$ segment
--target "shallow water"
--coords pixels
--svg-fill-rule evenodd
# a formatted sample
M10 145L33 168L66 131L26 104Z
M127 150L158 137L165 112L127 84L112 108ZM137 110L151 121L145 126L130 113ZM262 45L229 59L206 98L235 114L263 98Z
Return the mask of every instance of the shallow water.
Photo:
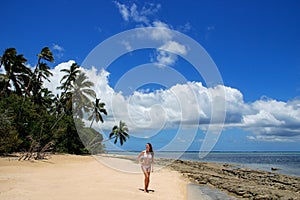
M236 200L236 198L228 195L226 193L216 189L211 188L206 186L202 186L195 184L190 183L190 184L187 185L187 194L188 200L200 200L198 199L205 200Z
M179 158L183 160L188 160L210 162L215 162L224 163L237 164L241 167L247 167L247 168L263 170L268 171L272 171L271 168L277 168L278 170L272 172L295 176L300 176L300 152L211 152L207 154L204 158L199 158L199 152L184 152ZM157 156L166 157L173 157L173 152L159 152Z
M278 173L295 176L300 176L300 152L211 152L207 154L204 158L199 158L199 152L155 152L155 157L162 158L166 158L188 160L194 161L211 162L217 162L222 163L237 164L241 167L247 167L247 168L263 170L272 172L271 168L276 168L280 170L272 171ZM128 151L120 152L108 152L111 153L116 153L122 155L129 155L136 156L139 152Z

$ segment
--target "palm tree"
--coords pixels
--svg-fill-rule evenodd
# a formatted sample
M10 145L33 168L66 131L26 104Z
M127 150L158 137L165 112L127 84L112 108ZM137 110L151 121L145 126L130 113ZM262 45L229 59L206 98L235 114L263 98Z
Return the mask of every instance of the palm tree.
M29 78L28 78L32 73L30 69L24 65L27 61L22 54L18 55L16 49L14 48L7 48L1 58L0 57L1 62L0 64L0 68L3 66L6 72L6 75L2 74L1 76L2 80L1 87L1 93L8 93L12 90L9 89L10 85L10 80L11 82L14 87L16 94L21 96L23 92L23 86L27 83Z
M54 102L55 96L48 88L43 88L41 91L41 96L40 101L39 103L45 108L49 110L47 111L51 111Z
M87 76L86 76L84 72L80 72L78 76L78 77L74 83L72 94L73 94L72 97L73 111L78 117L83 118L83 112L89 112L92 108L93 110L93 103L92 103L90 98L96 98L96 94L94 90L90 89L90 88L94 86L93 82L89 81Z
M44 47L41 52L37 55L38 57L38 61L34 71L27 85L25 96L30 94L31 91L34 99L35 100L40 96L42 95L40 93L43 86L43 80L41 79L45 79L49 81L48 77L53 75L50 71L50 67L44 62L41 61L44 60L52 63L54 60L53 55L51 51L48 47Z
M70 67L70 69L62 69L61 72L63 72L67 73L67 74L63 76L60 82L62 85L56 88L59 89L64 90L64 92L66 92L72 89L73 83L76 80L77 76L80 72L79 68L80 66L76 64L78 63L73 63Z
M93 102L94 109L92 114L88 119L88 120L92 120L90 127L91 128L94 121L96 119L97 124L100 120L103 124L104 121L102 116L101 113L105 113L103 114L107 115L107 112L105 108L104 109L105 103L101 102L100 103L100 99L96 98L95 103Z
M66 114L69 115L73 114L79 118L83 118L84 112L90 112L90 110L94 108L90 98L96 98L96 93L90 87L95 86L92 82L87 80L88 78L85 73L80 71L79 66L75 63L70 66L70 69L63 69L60 71L68 73L63 76L60 82L63 84L56 88L65 90L63 91L60 97L56 96L56 101L57 111L62 114L56 121L52 128L54 128L59 120Z
M50 49L48 47L44 47L41 52L42 53L38 54L38 63L36 68L38 73L38 80L41 81L42 81L42 77L43 78L49 81L48 77L53 74L49 71L50 67L45 63L40 61L42 60L42 59L49 62L53 63L54 62L54 58L52 53Z
M59 96L59 101L58 103L60 107L63 111L64 113L71 114L72 108L72 92L74 89L74 83L77 77L80 72L79 68L80 66L75 63L73 63L70 67L70 69L63 69L59 71L63 72L67 73L67 74L63 76L61 80L60 79L61 86L57 87L57 89L59 89L63 90L60 97Z
M74 83L77 77L80 72L79 68L80 66L75 63L73 63L70 67L70 69L63 69L59 71L63 72L67 73L67 74L63 76L61 80L60 79L61 86L57 87L57 89L59 89L63 90L63 91L59 97L58 94L55 100L57 114L57 118L51 129L52 130L57 124L65 115L65 114L70 115L72 114L72 91L74 88Z
M129 134L127 132L129 131L126 124L124 122L120 121L119 126L119 127L116 125L113 127L111 133L109 135L109 140L111 139L115 139L114 142L114 144L116 144L118 140L119 140L119 141L121 145L122 146L125 141L129 138Z

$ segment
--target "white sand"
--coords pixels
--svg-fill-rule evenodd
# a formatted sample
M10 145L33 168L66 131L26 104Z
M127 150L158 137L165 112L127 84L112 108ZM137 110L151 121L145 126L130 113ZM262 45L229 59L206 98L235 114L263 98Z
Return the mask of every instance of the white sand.
M51 200L83 200L81 199L90 200L96 199L107 200L122 200L154 200L158 199L167 200L176 200L187 199L186 185L187 183L178 172L173 171L163 168L151 174L151 180L149 188L155 192L145 193L139 189L143 189L143 174L137 173L122 172L111 168L109 163L113 163L117 166L122 166L123 171L136 171L140 168L131 161L114 158L110 158L102 163L91 156L59 155L54 155L49 160L37 161L17 161L16 158L0 158L0 199L7 200Z

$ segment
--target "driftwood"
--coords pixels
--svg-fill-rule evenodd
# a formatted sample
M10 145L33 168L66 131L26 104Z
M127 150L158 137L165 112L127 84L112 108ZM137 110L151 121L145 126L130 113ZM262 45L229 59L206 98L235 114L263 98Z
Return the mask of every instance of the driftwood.
M18 160L29 160L33 158L36 160L43 159L45 159L47 151L52 150L54 143L53 141L48 142L43 148L40 148L40 143L38 142L30 136L27 138L31 140L31 144L29 150L21 155Z

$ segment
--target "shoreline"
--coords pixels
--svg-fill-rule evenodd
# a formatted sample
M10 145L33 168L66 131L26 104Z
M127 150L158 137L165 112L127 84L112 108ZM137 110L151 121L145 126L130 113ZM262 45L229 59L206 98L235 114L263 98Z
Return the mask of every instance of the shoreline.
M156 158L177 159L181 160L205 162L218 163L222 164L227 163L234 164L240 167L266 171L270 172L274 172L285 175L294 176L300 177L299 164L300 164L300 152L294 151L270 151L266 152L252 151L222 151L224 152L217 151L213 151L208 154L203 158L199 158L199 152L195 151L188 151L183 153L182 151L161 151L156 153ZM128 151L124 153L124 151L112 151L106 154L114 155L114 154L118 155L133 156L137 155L140 152L132 151ZM292 162L291 167L287 162ZM238 159L242 157L248 159ZM234 156L238 154L238 157ZM255 159L258 157L260 159ZM298 165L295 165L296 162Z
M247 168L241 168L237 165L232 164L160 158L155 158L155 171L151 175L150 189L154 191L146 194L140 190L143 188L143 176L135 157L131 156L109 154L91 155L50 154L49 159L41 160L17 161L18 157L0 157L0 198L9 200L16 199L30 199L34 200L39 199L97 199L132 199L132 197L139 199L148 199L151 195L151 199L183 199L187 200L206 199L289 199L300 199L300 177L297 177L260 170L256 170ZM122 171L120 168L127 169Z
M236 165L206 162L176 160L168 167L179 172L193 182L203 186L209 186L228 193L228 194L238 198L255 199L300 199L300 177L285 175L273 172L269 172L261 170L257 170L246 168L238 168Z
M199 185L198 190L202 187L209 187L211 190L222 191L232 197L242 199L300 199L300 177L281 174L276 172L271 172L262 170L258 170L242 167L236 164L208 162L184 160L160 158L156 158L156 162L157 164L179 172L192 183ZM114 155L114 157L122 158L131 160L135 159L130 156L124 156Z

